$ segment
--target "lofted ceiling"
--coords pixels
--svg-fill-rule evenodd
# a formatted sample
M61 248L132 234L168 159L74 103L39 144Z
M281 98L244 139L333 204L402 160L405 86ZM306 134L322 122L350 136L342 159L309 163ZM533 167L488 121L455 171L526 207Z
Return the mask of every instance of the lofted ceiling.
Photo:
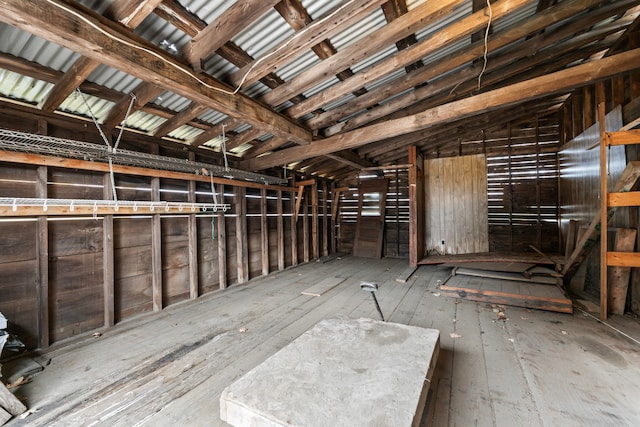
M640 53L615 54L618 40L637 25L640 0L391 0L0 0L0 98L47 112L97 119L105 133L114 133L123 122L126 129L159 138L175 144L220 152L224 147L238 167L255 172L282 166L333 178L344 176L362 168L405 162L407 145L416 145L425 152L474 139L487 128L504 128L506 121L554 115L572 89L619 72L640 67Z

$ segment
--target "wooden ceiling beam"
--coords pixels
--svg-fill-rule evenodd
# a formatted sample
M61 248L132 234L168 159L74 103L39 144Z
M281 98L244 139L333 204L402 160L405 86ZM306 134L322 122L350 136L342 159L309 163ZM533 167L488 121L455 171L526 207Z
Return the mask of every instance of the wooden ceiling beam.
M437 2L426 2L367 37L353 43L327 60L301 73L288 82L266 94L262 97L262 101L272 106L276 106L326 80L327 76L334 75L341 70L348 68L365 59L373 53L382 49L393 43L418 31L430 23L451 12L455 6L465 0L441 0Z
M452 101L453 93L440 99L428 100L438 94L449 93L455 88L458 94L462 93L461 83L475 81L477 84L477 78L482 68L482 64L464 68L453 73L448 73L446 77L431 81L429 85L419 88L412 92L397 97L358 116L325 129L325 136L330 136L340 132L350 130L386 117L391 114L425 100L431 104L427 107L418 106L423 110L437 103ZM548 56L543 48L566 39L587 24L598 22L620 9L606 7L595 16L589 15L584 19L570 24L559 26L556 31L525 40L504 50L496 57L490 57L485 73L496 70L515 62L519 59L529 57L530 66L534 66ZM354 102L352 106L338 107L339 111L335 115L352 114L352 110L365 108L373 102L379 102L381 96L388 96L412 86L405 79L395 84L390 84L386 94L379 92L374 95L374 90ZM431 64L418 73L423 79L432 78L438 75L433 73L445 73L444 68L456 67L471 60L468 56L471 48L439 64ZM496 34L496 39L490 39L490 52L502 47L510 42L521 39L525 33L522 24L502 34ZM574 49L582 43L586 44L610 32L606 29L598 29L594 34L588 33L569 40ZM527 29L537 31L548 24L550 16L546 15L529 19L526 26L538 24ZM572 16L573 7L559 11L555 9L547 11L563 17ZM330 118L325 116L320 122L313 118L311 122L314 128L327 122ZM572 5L582 7L585 2L577 0ZM479 55L482 48L479 43L474 49ZM410 80L415 82L420 80L417 75Z
M212 22L205 28L192 38L185 51L185 55L194 70L198 71L202 71L201 62L244 29L250 25L271 9L279 0L238 0L230 6Z
M271 138L266 141L261 142L256 144L252 147L241 154L242 159L248 159L256 157L274 150L282 146L288 142L284 139L272 136Z
M249 170L260 170L346 149L354 148L395 136L403 135L431 127L448 121L470 117L482 113L567 91L622 73L640 68L640 48L629 51L522 82L435 107L410 116L387 121L351 131L318 141L306 146L298 146L282 150L263 157L241 162L243 168Z
M103 127L106 132L111 132L116 126L120 125L126 117L128 112L131 114L141 109L147 104L164 92L165 90L151 83L142 82L129 94L123 95L117 103L110 109L108 114L103 123ZM132 104L132 97L135 97Z
M189 142L189 146L197 147L204 144L214 138L222 136L223 127L230 131L235 128L236 128L243 123L237 119L227 118L227 119L211 127L202 133L193 138L193 140ZM230 132L228 136L233 136Z
M150 133L154 136L161 137L167 135L176 129L186 124L209 109L206 106L192 102L189 106L166 121Z
M408 11L406 0L389 0L381 6L387 22L390 22L409 12ZM415 34L411 34L403 39L396 42L396 46L399 51L403 50L419 42ZM406 65L404 70L409 73L425 65L421 59L412 64Z
M420 85L433 79L446 74L459 67L482 57L485 48L484 41L480 41L463 48L444 59L430 64L417 71L397 79L393 83L384 85L369 92L353 101L330 110L309 120L308 125L314 129L322 128L354 113L370 107L406 90ZM524 23L519 23L491 37L487 45L487 51L493 52L509 44L522 39L533 32L546 27L551 22L556 22L569 18L602 2L602 0L569 0L553 10L531 17ZM338 84L329 89L334 92L330 98L337 98L345 95ZM306 109L300 110L297 105L286 111L289 116L296 117ZM344 124L340 123L330 129L326 136L342 131ZM326 99L323 93L314 103L314 107L318 108ZM364 123L369 122L373 119L366 119ZM359 126L347 126L351 129ZM372 113L368 112L367 117Z
M28 32L70 49L139 78L234 117L241 118L253 126L260 127L275 135L280 135L290 140L305 143L312 140L311 132L242 94L233 94L228 86L207 75L195 74L176 59L131 32L120 27L78 4L70 4L57 0L0 0L2 7L1 20ZM26 21L23 16L30 16Z
M260 57L242 67L231 76L231 82L235 85L249 85L257 81L263 76L276 70L311 48L326 41L330 37L353 25L382 4L386 0L351 0L341 5L313 22L299 0L286 0L278 3L275 7L296 32ZM332 45L330 50L336 51Z
M154 12L158 16L182 31L186 34L193 38L207 26L206 22L188 10L177 0L163 0L157 7Z
M63 77L57 81L46 97L42 102L40 107L43 111L52 112L56 110L67 98L100 64L98 61L82 56L74 62L74 63ZM155 8L159 4L161 0L118 0L111 4L105 13L106 16L130 29L136 28Z

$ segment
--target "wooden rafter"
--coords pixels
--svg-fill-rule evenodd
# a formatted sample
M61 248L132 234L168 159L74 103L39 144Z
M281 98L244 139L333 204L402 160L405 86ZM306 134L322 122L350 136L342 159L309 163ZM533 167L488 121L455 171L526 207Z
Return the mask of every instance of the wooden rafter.
M57 109L60 104L100 65L100 62L81 55L62 78L56 83L42 103L41 107L44 111L51 112ZM128 28L136 28L155 8L161 0L118 0L109 6L105 14Z
M8 23L45 39L66 47L153 84L170 89L174 92L214 109L224 111L233 116L244 119L249 123L263 128L275 135L280 135L288 139L304 143L311 140L311 133L302 127L241 94L231 95L231 88L209 76L194 73L174 58L127 30L117 26L95 13L76 4L72 5L55 0L2 0L3 9L0 19ZM21 17L30 15L28 23Z
M322 140L305 147L293 147L273 153L268 156L243 162L243 167L252 170L259 170L300 160L318 155L322 155L348 148L353 148L394 136L401 135L425 129L450 120L463 118L494 110L526 101L544 97L585 85L592 81L606 78L627 71L640 68L640 48L616 55L587 63L540 77L435 107L417 114L372 125Z

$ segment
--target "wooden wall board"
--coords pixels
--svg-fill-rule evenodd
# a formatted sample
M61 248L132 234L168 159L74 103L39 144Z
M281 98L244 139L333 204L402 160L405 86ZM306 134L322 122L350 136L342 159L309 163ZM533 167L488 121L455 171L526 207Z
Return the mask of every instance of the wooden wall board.
M50 262L49 271L49 287L50 331L51 341L55 342L102 326L104 322L103 312L102 265L102 253L96 252L77 255L59 256Z
M141 314L153 311L151 290L152 280L151 273L146 273L140 275L116 279L115 284L114 300L115 304L114 315L116 323L120 322L129 318L135 317Z
M487 210L487 188L486 159L484 155L477 155L435 159L429 159L425 161L425 197L427 201L426 241L427 251L438 251L439 253L456 254L481 252L489 249ZM469 175L460 173L465 170Z

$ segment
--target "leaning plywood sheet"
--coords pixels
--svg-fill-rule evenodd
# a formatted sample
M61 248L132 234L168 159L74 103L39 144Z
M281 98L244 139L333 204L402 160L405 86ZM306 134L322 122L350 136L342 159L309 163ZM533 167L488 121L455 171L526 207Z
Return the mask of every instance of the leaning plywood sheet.
M526 282L530 283L549 284L553 285L558 284L558 279L555 277L540 275L533 275L527 278L524 274L520 273L497 271L479 270L467 268L455 268L452 273L455 275L460 275L480 277Z
M225 389L220 398L220 415L222 420L235 426L419 426L439 348L439 331L367 319L333 318L322 321Z
M441 295L474 301L515 306L566 313L572 313L572 301L565 296L561 289L553 285L546 285L516 281L462 276L452 276L440 287Z
M318 297L339 285L341 283L347 279L338 277L330 277L323 280L312 287L308 288L301 292L302 294L312 296L318 296Z

